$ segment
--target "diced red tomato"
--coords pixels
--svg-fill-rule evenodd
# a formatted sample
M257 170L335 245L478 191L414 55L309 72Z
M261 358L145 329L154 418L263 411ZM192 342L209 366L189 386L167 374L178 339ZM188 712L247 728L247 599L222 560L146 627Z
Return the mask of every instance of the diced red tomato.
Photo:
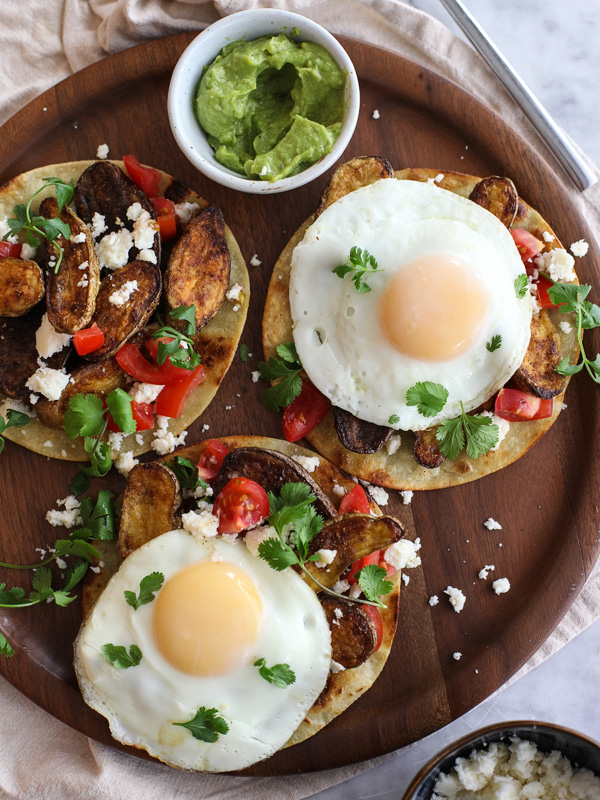
M79 355L84 355L99 349L104 343L105 339L103 331L95 323L88 328L83 329L76 332L73 337L73 343L76 350Z
M381 555L381 551L377 550L353 563L348 574L347 574L345 578L350 584L354 584L358 582L356 575L366 566L371 565L379 565Z
M317 426L327 412L330 406L330 401L322 395L310 381L303 379L301 392L299 396L283 410L283 431L286 439L291 442L298 441Z
M229 450L228 446L212 438L207 444L200 457L198 464L198 469L199 475L202 479L210 482L216 477Z
M0 241L0 258L8 257L17 258L21 258L22 245L19 243L15 244L7 241Z
M538 301L542 308L555 308L557 307L551 300L548 293L548 289L554 285L552 281L543 275L540 275L536 282L537 287Z
M496 398L494 412L498 416L510 422L527 421L535 418L540 411L541 403L541 399L531 394L516 389L504 388L499 391Z
M158 215L157 219L159 224L160 233L162 241L168 241L175 237L177 228L177 220L174 202L162 197L152 197L151 200Z
M161 174L159 170L141 165L137 158L133 155L123 155L123 161L130 177L148 196L149 198L157 196L159 191L159 183Z
M543 248L543 243L533 235L526 230L517 228L510 230L512 237L524 263L528 261L538 254Z
M171 358L169 355L162 365L158 365L163 371L167 379L166 383L179 380L184 380L190 372L183 367L174 366L171 362ZM150 337L145 342L145 347L153 362L157 364L158 346L159 342L168 343L174 339L171 337L163 337L155 340Z
M369 502L365 490L358 483L349 493L345 495L340 504L338 511L339 514L354 513L370 514L370 509Z
M530 419L535 420L545 419L551 417L553 412L553 398L548 399L541 399L540 404L540 408L536 415Z
M138 345L131 343L125 343L116 355L116 360L124 371L139 381L156 385L161 384L166 384L169 379L168 372L161 367L148 361L142 354Z
M378 608L371 605L364 604L360 606L370 617L374 624L376 632L377 640L375 648L375 652L380 648L383 636L383 626L380 613Z
M133 400L131 405L133 418L136 423L136 430L139 431L152 429L154 426L154 405L146 403L138 403ZM108 422L108 430L115 432L120 432L120 429L111 415L109 415Z
M205 376L205 371L201 364L193 370L183 370L181 371L187 373L185 378L175 381L167 382L165 386L158 396L156 402L156 411L157 415L173 418L177 418L181 416L184 410L187 400L194 389L201 383Z
M268 496L261 485L250 479L239 476L230 480L218 495L213 508L213 513L219 517L218 533L227 534L238 533L256 525L269 515L270 507Z

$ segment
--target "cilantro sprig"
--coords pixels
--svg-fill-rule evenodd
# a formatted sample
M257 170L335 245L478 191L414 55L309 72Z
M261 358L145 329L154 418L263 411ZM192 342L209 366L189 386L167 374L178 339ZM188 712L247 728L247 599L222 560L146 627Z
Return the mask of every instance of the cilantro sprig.
M389 417L388 422L388 424L391 425L397 424L400 420L399 416L397 414L393 414Z
M182 489L194 490L201 485L205 490L208 486L206 481L199 477L198 465L193 464L190 460L180 456L175 456L173 460L167 464L167 465L175 474Z
M254 666L258 668L260 676L270 683L280 688L285 688L296 681L296 675L289 665L284 663L280 664L276 664L271 667L266 667L266 661L263 657L254 662Z
M515 278L514 283L514 287L516 295L518 299L523 299L527 293L528 287L528 278L526 273L521 273Z
M493 335L489 342L486 342L486 348L489 352L493 352L500 348L502 343L502 336L499 334Z
M313 504L316 499L308 484L288 482L282 486L279 496L269 491L270 514L267 523L274 528L278 538L272 537L260 543L258 548L259 556L278 572L290 566L297 566L326 594L348 601L353 601L365 604L380 606L380 600L360 600L342 595L322 585L306 567L306 562L318 562L320 558L319 554L308 555L310 542L319 534L323 526L323 519L316 511Z
M275 349L280 358L270 357L268 362L260 362L258 368L262 378L271 381L281 379L279 382L268 388L263 392L262 399L264 405L272 411L276 411L289 405L294 399L300 395L302 388L302 379L300 375L302 367L294 342L290 342L279 346Z
M153 601L155 597L155 593L161 589L164 582L164 575L159 572L153 572L141 579L139 593L136 595L135 591L127 590L124 591L125 600L135 611L140 607Z
M70 239L70 226L58 217L49 219L39 215L31 216L31 205L34 198L51 185L55 187L59 215L63 208L71 202L74 194L74 182L67 183L56 177L47 177L42 179L45 185L41 187L32 195L27 204L16 204L12 210L16 217L6 220L10 230L4 235L3 241L12 235L18 235L22 232L25 232L27 243L32 247L38 247L43 237L53 244L58 252L57 261L54 269L55 275L58 271L63 257L63 250L56 240L61 234L66 240Z
M193 719L186 722L180 723L174 722L173 725L183 727L189 730L195 738L201 741L212 743L216 742L221 734L226 734L229 730L229 726L223 718L218 716L218 710L214 708L208 709L205 707L200 707L197 711Z
M156 360L159 365L163 365L168 357L173 366L180 367L190 371L196 369L201 362L201 357L194 349L194 343L192 337L196 330L196 313L195 304L188 306L180 306L168 313L172 318L184 322L184 331L179 330L172 326L164 325L153 333L153 339L158 340L157 356ZM171 340L166 342L161 340L166 338Z
M250 353L249 346L244 343L240 345L239 352L239 357L242 362L247 362L250 357Z
M560 313L576 313L576 323L577 339L581 353L581 361L577 364L571 364L568 356L562 359L556 370L559 374L568 376L576 374L585 368L594 382L600 383L600 353L593 361L588 358L583 345L582 333L584 329L593 329L600 326L600 307L586 300L592 286L586 285L555 283L548 290L548 294L553 304L559 306Z
M8 658L9 658L15 655L15 651L14 650L4 635L0 631L0 654Z
M384 270L379 268L376 258L365 249L364 251L355 245L350 251L349 258L350 264L346 263L338 266L332 270L336 275L342 279L349 273L354 273L351 279L356 289L360 293L367 293L371 291L371 287L366 282L366 278L373 274Z
M469 415L465 413L464 408L461 401L461 413L459 417L442 422L436 433L436 438L439 443L440 450L444 456L451 460L456 458L466 448L467 455L471 458L475 459L484 454L497 444L499 437L499 430L497 425L493 423L490 417L483 415Z
M107 661L117 669L125 669L140 665L142 658L142 653L139 647L134 644L131 645L128 653L125 646L120 645L116 646L110 642L102 646L101 651Z
M40 566L33 571L32 588L27 596L23 588L16 586L6 590L6 583L0 583L0 607L13 608L28 607L52 600L58 605L64 607L74 600L76 596L69 593L83 577L82 568L72 570L62 587L56 588L52 587L53 573L47 566Z
M448 390L442 385L428 381L417 383L408 389L406 395L406 402L408 406L417 406L420 414L426 417L433 417L442 410L446 403L448 398Z
M387 570L372 563L362 568L355 576L367 599L383 609L385 606L379 597L388 594L393 590L393 585L391 581L387 580Z
M29 423L30 419L28 415L9 408L6 414L6 420L2 417L0 417L0 454L3 451L5 443L4 437L1 435L8 427L23 427Z

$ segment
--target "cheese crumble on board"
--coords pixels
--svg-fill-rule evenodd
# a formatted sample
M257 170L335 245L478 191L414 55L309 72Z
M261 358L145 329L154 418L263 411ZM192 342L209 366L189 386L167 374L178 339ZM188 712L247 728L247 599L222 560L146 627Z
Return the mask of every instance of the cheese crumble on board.
M444 590L444 594L448 595L449 601L453 608L456 613L460 613L463 609L466 601L466 597L462 591L456 587L448 586L446 590Z
M486 528L490 531L495 530L502 530L502 527L497 521L490 517L483 523Z

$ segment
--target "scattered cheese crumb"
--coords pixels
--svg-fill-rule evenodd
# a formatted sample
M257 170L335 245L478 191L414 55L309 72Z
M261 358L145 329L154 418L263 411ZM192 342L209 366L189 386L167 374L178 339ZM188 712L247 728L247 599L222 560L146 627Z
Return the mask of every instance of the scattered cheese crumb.
M337 620L341 619L343 617L343 613L341 609L342 608L337 607L335 608L334 609L334 614Z
M164 385L162 385L137 382L129 389L129 394L136 403L153 403L156 399L164 387Z
M362 590L359 584L358 583L354 584L350 587L350 589L349 594L350 598L356 599L362 594Z
M155 437L151 443L152 449L160 455L165 455L174 451L175 448L184 444L187 435L187 431L183 431L177 438L168 429L168 424L169 418L159 415L157 418L157 428Z
M57 565L60 570L66 570L67 568L67 564L65 560L59 557L58 556L55 560L56 565Z
M71 335L57 332L50 322L46 312L42 317L40 326L36 331L36 348L38 353L41 358L48 358L70 344L72 337Z
M573 268L574 264L574 257L561 248L556 248L548 252L542 253L535 257L535 263L541 271L548 273L551 280L561 282L567 282L575 280L576 276Z
M488 577L488 573L495 570L495 566L493 565L486 565L479 571L478 575L479 579L486 580Z
M47 367L40 367L30 377L26 383L26 387L37 393L41 394L48 399L53 401L59 399L63 391L69 382L70 376L63 370L58 370Z
M341 579L336 582L332 588L335 593L340 594L344 594L348 592L350 585L348 581L344 579Z
M316 551L316 555L319 556L319 561L315 562L318 568L323 569L329 565L333 562L335 558L337 553L337 549L334 550L330 549L323 548Z
M108 436L108 443L111 450L111 454L116 454L120 452L122 444L126 434L119 432L110 432Z
M125 266L128 262L129 251L133 246L133 238L131 233L127 228L123 228L118 231L113 231L105 235L97 242L95 247L99 262L101 267L115 270Z
M136 433L135 438L136 443L141 447L144 443L144 438L142 434L140 433Z
M404 573L402 573L401 577L404 584L407 585L409 584L410 580L410 576Z
M380 114L379 110L375 109L372 114L372 118L376 120L380 119Z
M391 436L388 440L385 445L386 451L389 456L394 455L399 449L401 445L401 436L396 434Z
M109 146L105 143L100 145L99 145L97 149L96 156L99 159L107 159L109 152Z
M458 661L462 657L462 653L458 651L456 652L454 652L453 655L454 660Z
M293 455L292 458L295 461L309 473L313 473L320 465L320 460L318 456L310 457L299 455Z
M258 371L253 371L251 374L252 380L254 383L258 382L258 381L260 377L260 372Z
M226 297L229 301L233 302L241 300L242 291L243 291L242 287L239 283L235 283L229 289L226 293Z
M22 246L21 253L21 258L25 260L34 260L37 253L37 248L29 245L26 241Z
M408 539L402 539L385 549L384 561L399 570L418 567L421 563L421 558L417 553L421 546L419 538L413 542Z
M568 321L564 320L559 323L559 326L564 333L567 334L571 333L572 329L571 325Z
M86 237L87 239L85 232L81 231L81 232L75 235L70 238L71 243L78 244L80 244L86 242Z
M46 514L46 521L50 523L53 527L61 526L69 528L82 524L82 520L80 512L80 503L74 495L70 495L63 499L55 501L57 506L64 506L64 510L49 510Z
M336 482L334 481L332 489L333 494L339 497L341 497L345 496L347 492L345 488Z
M443 592L449 597L449 601L453 608L456 613L460 613L464 607L466 601L466 597L460 589L450 586Z
M126 451L121 453L120 453L115 462L115 466L118 472L123 475L127 475L139 462L139 460L134 458L132 451Z
M401 490L400 493L404 505L407 505L411 503L414 493L413 491L407 490Z
M345 667L339 663L333 660L332 659L330 667L330 671L334 674L336 674L340 672L345 671Z
M547 231L543 231L542 236L543 240L548 243L552 242L555 238L552 234Z
M195 537L212 537L217 535L219 522L218 517L212 514L213 513L205 508L200 511L192 511L182 514L182 520L183 528Z
M581 257L585 256L588 252L589 248L589 244L583 239L581 239L571 244L569 249L573 255L577 257Z
M507 593L511 588L509 580L506 578L499 578L492 583L492 587L496 595Z
M189 220L199 209L199 205L196 203L182 202L184 203L175 204L175 211L181 223L185 225Z
M209 430L210 429L210 425L208 424L203 424L202 429L202 431L203 433Z
M254 254L250 260L250 265L254 267L257 267L261 265L262 261L258 258L257 254Z
M146 261L157 265L157 257L155 251L151 249L141 249L138 253L138 260Z
M437 605L439 602L439 597L436 595L432 595L429 599L428 604L429 602L429 606L433 607Z
M33 394L30 394L29 401L32 406L36 404L38 402L39 398L39 396L35 394L31 393Z
M244 539L244 543L252 555L259 558L259 545L266 540L273 538L277 539L278 537L276 529L272 526L260 526L246 532Z
M490 517L483 523L486 528L490 531L495 530L502 530L502 527L497 521Z
M54 445L52 441L50 440L46 440L48 441L45 441L43 446L49 448L53 448Z
M105 217L97 212L95 212L92 218L90 228L93 238L97 239L104 233L108 230L108 228L105 222Z
M108 298L110 303L118 307L123 306L130 298L132 294L138 290L138 284L136 280L131 281L127 281L121 288L114 291Z
M382 506L387 505L389 500L389 496L387 492L382 487L373 485L368 485L367 490L372 498L378 505Z
M83 271L89 267L89 261L87 260L78 265L78 269Z

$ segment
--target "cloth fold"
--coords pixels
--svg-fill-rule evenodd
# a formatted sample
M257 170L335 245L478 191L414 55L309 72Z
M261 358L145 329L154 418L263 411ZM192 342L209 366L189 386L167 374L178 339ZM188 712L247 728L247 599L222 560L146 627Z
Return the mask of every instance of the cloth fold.
M3 0L0 12L0 73L4 76L0 108L1 124L21 107L60 80L111 53L156 38L183 31L200 30L225 15L247 8L280 7L300 12L336 33L360 38L395 51L417 61L461 85L497 112L553 165L553 160L533 128L483 61L470 46L453 36L439 21L397 0L179 0L27 0L27 15L23 15L23 0ZM0 705L4 724L0 736L0 798L42 800L122 800L177 798L217 800L285 798L299 800L360 773L393 756L385 756L365 764L310 775L254 779L190 774L131 757L90 740L49 716L0 678ZM532 669L587 627L600 615L600 567L596 567L575 603L548 640L512 680ZM563 179L571 201L581 209L596 237L600 231L600 184L581 195Z

